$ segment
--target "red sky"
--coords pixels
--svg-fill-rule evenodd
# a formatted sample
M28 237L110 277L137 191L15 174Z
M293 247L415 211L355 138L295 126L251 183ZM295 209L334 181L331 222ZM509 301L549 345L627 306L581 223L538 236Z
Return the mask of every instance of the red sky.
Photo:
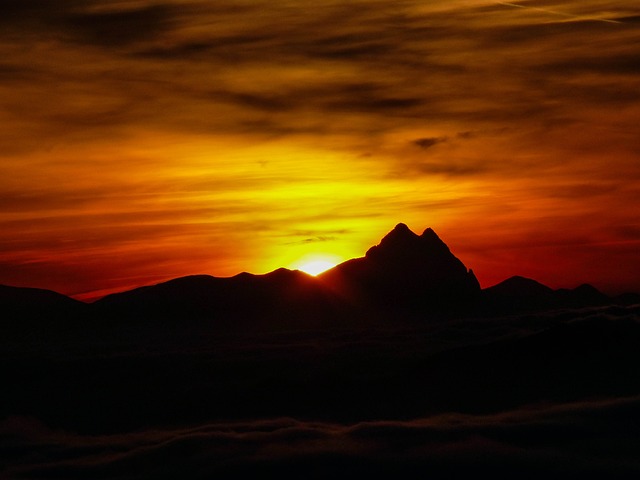
M12 0L3 2L0 35L0 284L47 288L84 298L195 273L229 276L244 271L263 273L282 266L293 267L305 255L329 254L340 260L362 255L399 221L419 232L431 226L486 287L517 273L558 288L588 282L609 293L640 289L640 181L640 4L620 1L536 1L506 2L452 0L414 1L184 0L79 1Z

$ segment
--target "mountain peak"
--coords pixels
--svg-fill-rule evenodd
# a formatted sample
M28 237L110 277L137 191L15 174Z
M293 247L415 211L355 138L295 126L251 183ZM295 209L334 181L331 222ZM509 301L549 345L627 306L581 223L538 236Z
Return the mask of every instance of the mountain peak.
M370 248L366 253L366 258L381 260L400 257L405 257L419 249L420 237L410 230L405 223L400 223L395 226L393 230L383 237L379 244Z
M413 262L418 258L439 256L444 255L450 255L450 251L448 247L439 237L432 228L427 228L420 236L411 231L407 225L403 223L399 223L384 237L379 244L370 248L366 253L366 257L378 261L396 261L409 260Z
M427 228L420 237L422 241L423 245L428 245L431 249L435 250L439 250L442 252L450 252L449 248L440 238L435 232L432 228Z
M549 296L553 294L553 290L549 287L535 280L517 275L509 278L497 284L487 288L485 291L491 295L516 296L520 297L529 296L534 296L538 297L543 296Z
M383 237L379 244L371 247L363 258L348 261L327 272L322 278L337 285L348 286L349 291L358 291L361 296L378 305L422 305L431 308L454 305L475 298L481 290L475 277L458 258L453 255L447 246L430 227L420 235L415 234L405 223L399 223L387 234Z
M392 241L414 241L419 237L412 231L411 231L407 225L403 223L399 223L382 239L381 243Z
M439 237L431 227L425 229L421 236L422 238L427 239L437 239L437 240L441 241Z
M386 238L401 239L415 239L419 237L405 224L403 223L398 223L383 239L383 243Z
M402 223L398 223L394 228L393 231L408 232L409 232L413 233L406 224Z

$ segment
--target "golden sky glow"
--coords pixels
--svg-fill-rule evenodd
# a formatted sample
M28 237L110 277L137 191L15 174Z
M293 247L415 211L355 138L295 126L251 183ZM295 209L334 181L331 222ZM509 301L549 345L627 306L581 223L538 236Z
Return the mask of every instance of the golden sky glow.
M311 275L317 275L333 267L347 259L334 254L318 253L312 253L303 256L292 263L291 267L305 272Z
M640 227L638 201L640 194L640 4L601 0L503 2L460 0L411 1L187 0L79 1L12 0L1 3L0 29L0 283L47 288L84 298L198 272L228 277L242 271L264 273L284 265L292 268L307 255L361 256L399 221L420 232L430 225L486 287L516 273L559 288L589 282L606 291L640 290Z

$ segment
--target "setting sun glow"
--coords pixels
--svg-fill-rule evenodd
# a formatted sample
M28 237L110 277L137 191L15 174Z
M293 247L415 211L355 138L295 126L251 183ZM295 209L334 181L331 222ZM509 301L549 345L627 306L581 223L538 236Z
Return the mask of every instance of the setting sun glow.
M325 271L337 265L340 261L339 257L328 255L310 255L301 259L293 265L293 268L300 270L311 275L316 276Z

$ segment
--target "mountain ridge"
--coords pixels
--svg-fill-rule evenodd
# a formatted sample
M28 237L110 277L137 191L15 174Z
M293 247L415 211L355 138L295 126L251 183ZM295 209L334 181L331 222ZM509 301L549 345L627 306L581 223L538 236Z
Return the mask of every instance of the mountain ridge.
M300 318L315 317L315 326L323 315L337 317L354 309L393 312L410 312L420 315L439 314L470 315L478 313L505 313L622 303L627 304L640 302L640 296L634 293L611 298L587 283L572 289L553 289L535 280L519 276L513 276L495 285L482 289L472 270L456 257L431 227L426 229L419 236L403 223L399 223L361 257L350 259L315 277L298 270L280 268L265 274L240 273L231 277L217 277L210 275L191 275L108 295L89 305L49 290L0 286L0 307L12 317L40 317L90 314L109 319L141 319L174 318L221 321L226 318L268 317L272 322L278 319L281 324L296 324ZM291 316L291 322L282 321Z

